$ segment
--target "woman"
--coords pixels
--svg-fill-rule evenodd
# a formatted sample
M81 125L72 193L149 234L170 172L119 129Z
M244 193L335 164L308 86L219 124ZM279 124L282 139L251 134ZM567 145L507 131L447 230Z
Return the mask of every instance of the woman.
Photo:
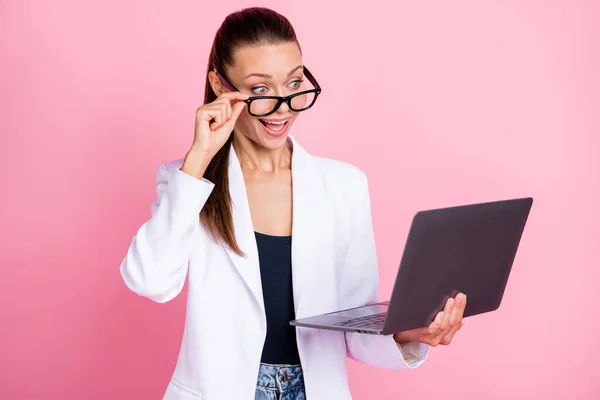
M367 335L290 327L289 320L367 304L377 300L378 275L367 179L359 169L345 163L309 155L288 133L301 112L314 105L320 91L317 81L302 64L301 49L288 19L265 8L250 8L228 15L216 35L209 59L204 105L197 110L194 141L184 158L159 167L157 177L157 197L152 206L152 216L138 231L121 266L121 274L129 289L160 303L174 299L188 278L187 317L179 359L164 398L169 400L320 399L351 399L347 382L346 357L382 368L415 368L425 360L430 345L448 344L461 325L466 299L461 295L449 301L430 327L388 336Z

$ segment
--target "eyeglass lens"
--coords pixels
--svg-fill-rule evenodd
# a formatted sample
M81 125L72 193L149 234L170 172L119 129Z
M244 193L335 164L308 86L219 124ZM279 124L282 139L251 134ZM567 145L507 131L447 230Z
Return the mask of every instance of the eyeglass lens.
M278 103L278 99L270 99L254 99L250 104L250 112L253 114L267 114L273 111L276 107ZM290 100L290 104L292 111L301 111L306 108L311 106L315 99L315 93L308 93L294 97Z

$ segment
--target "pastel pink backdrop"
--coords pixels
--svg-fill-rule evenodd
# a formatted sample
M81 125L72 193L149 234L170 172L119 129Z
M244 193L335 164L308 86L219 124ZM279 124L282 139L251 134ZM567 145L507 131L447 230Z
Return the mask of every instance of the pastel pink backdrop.
M312 153L345 160L365 169L370 178L381 273L381 298L388 297L411 217L419 209L520 196L535 196L535 202L500 311L470 319L450 347L433 349L427 363L415 371L385 371L350 362L350 384L356 399L595 399L600 398L598 374L600 311L596 290L600 276L600 257L596 248L600 239L600 157L599 2L590 1L376 1L340 7L321 1L285 2L259 2L286 14L295 26L305 53L305 62L322 83L324 93L314 109L302 116L292 132ZM185 294L162 306L127 291L117 268L136 229L148 218L157 164L182 156L190 143L195 108L200 105L208 52L215 30L228 12L257 3L181 1L2 1L0 5L0 184L0 399L159 399L174 368L183 328Z

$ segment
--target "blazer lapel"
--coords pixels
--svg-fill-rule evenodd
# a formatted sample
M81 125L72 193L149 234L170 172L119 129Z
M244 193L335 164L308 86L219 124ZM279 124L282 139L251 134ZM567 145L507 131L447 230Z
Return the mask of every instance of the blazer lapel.
M321 288L318 286L327 287L327 282L322 282L329 278L326 273L317 276L322 265L333 262L322 249L330 248L332 239L326 223L325 188L312 156L305 151L290 134L289 139L293 147L292 164L293 217L292 224L292 271L295 309L297 319L311 313L310 304L319 304L310 302L311 294L318 293ZM240 256L229 249L225 250L250 290L260 308L264 313L264 303L257 246L245 185L240 164L232 144L230 151L228 172L230 193L232 199L234 228L237 242L245 256Z
M311 309L310 304L319 304L310 301L320 290L320 283L322 279L318 278L318 273L322 265L328 259L327 253L321 250L329 247L330 234L327 230L327 217L325 210L325 188L313 157L309 154L290 136L293 145L292 162L293 208L292 243L293 284L296 319L311 315Z
M264 311L264 305L257 247L244 180L240 164L232 144L231 145L228 170L230 194L232 201L232 210L235 236L238 244L244 255L240 256L228 248L226 250L230 258L250 290L260 308Z

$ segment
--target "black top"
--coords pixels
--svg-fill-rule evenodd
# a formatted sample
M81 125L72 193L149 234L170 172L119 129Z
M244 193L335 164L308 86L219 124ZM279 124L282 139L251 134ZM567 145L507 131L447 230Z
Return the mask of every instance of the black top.
M272 364L300 364L297 346L295 328L288 323L295 318L292 281L291 245L292 241L291 236L272 236L255 232L258 249L261 277L267 324L267 333L262 355L261 362Z

